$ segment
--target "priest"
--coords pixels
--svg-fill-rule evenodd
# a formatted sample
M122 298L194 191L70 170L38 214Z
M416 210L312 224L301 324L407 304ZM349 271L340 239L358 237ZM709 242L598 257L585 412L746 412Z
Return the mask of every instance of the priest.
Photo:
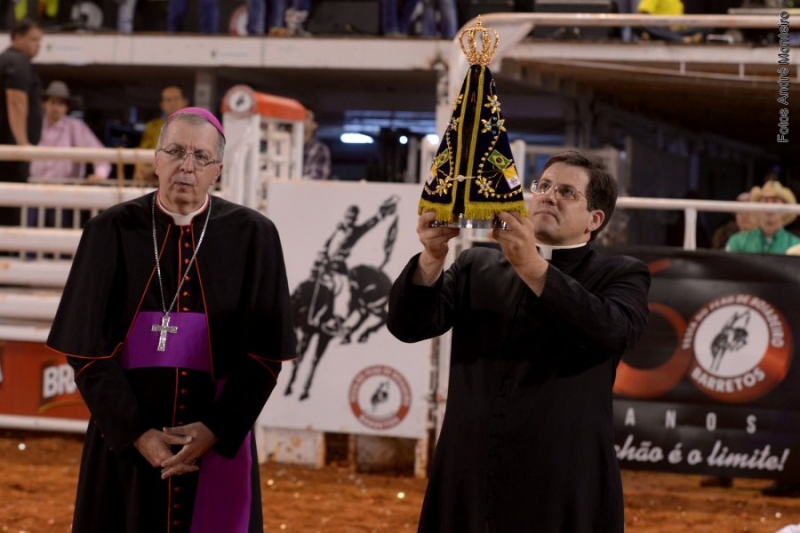
M282 362L294 358L294 337L290 323L289 295L280 239L274 224L261 214L208 193L221 175L225 139L222 125L209 111L199 108L184 108L169 116L162 129L154 161L159 183L157 192L111 207L87 223L46 345L66 356L91 415L84 446L72 532L247 533L263 529L257 459L252 428L276 383Z
M650 276L646 265L632 257L604 255L589 244L608 223L616 205L618 185L601 162L574 150L550 157L539 180L532 183L528 217L514 211L498 213L501 224L492 231L497 248L479 246L466 249L444 270L450 242L460 229L432 226L436 211L423 211L416 225L423 251L411 259L392 287L387 327L399 340L413 343L452 331L447 406L419 522L419 533L623 533L624 527L622 483L612 436L612 390L616 369L624 352L635 346L647 325Z

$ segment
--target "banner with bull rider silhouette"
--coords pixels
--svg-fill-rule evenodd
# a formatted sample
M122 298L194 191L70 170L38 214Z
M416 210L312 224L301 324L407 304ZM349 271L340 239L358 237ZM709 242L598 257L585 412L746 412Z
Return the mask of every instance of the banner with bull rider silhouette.
M649 264L653 279L650 294L650 324L638 347L624 357L618 369L615 384L614 419L615 441L620 464L626 468L709 474L728 477L770 478L796 482L800 477L800 325L800 258L791 256L653 249L623 250Z
M259 423L269 427L415 438L426 437L431 356L431 343L402 344L389 333L385 325L391 284L411 257L422 249L415 231L417 222L418 185L413 184L293 181L270 183L267 214L275 223L280 232L287 269L292 311L297 343L297 361L284 364L279 380Z

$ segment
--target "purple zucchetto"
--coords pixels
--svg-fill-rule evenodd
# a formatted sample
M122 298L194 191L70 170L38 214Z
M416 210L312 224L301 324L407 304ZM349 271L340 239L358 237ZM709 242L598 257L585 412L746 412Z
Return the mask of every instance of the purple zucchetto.
M197 107L185 107L174 112L167 118L171 118L177 115L188 114L199 116L206 120L217 129L224 140L225 136L224 131L222 126L218 119L209 111L203 108Z

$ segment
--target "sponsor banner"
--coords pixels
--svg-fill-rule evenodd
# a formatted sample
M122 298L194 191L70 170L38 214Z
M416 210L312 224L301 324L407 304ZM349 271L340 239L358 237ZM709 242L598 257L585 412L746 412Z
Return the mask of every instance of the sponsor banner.
M43 343L9 341L5 342L0 341L0 414L7 415L30 416L88 420L89 413L76 387L72 368L67 363L65 357L46 348Z
M615 443L618 457L624 467L633 469L656 470L690 473L710 473L734 477L783 478L797 478L797 429L800 425L800 413L755 408L715 406L653 402L633 402L617 400L615 404Z
M649 264L653 278L650 294L650 325L639 345L621 360L615 384L615 443L623 467L741 477L800 478L800 366L795 355L800 342L800 308L797 304L797 292L800 285L800 258L790 256L631 249L619 251L642 259Z
M270 183L267 215L274 221L280 232L288 274L294 326L298 345L296 363L284 363L278 384L258 422L269 427L412 438L427 437L432 345L431 341L405 345L394 338L385 326L391 284L411 257L422 250L416 231L420 187L414 184L290 181Z

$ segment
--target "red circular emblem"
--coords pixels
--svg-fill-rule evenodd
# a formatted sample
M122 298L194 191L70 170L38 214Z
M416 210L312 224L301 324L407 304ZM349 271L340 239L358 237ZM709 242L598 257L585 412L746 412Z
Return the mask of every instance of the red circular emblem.
M761 397L773 389L785 379L792 359L792 341L791 332L783 315L769 302L758 296L743 294L735 294L721 297L703 306L689 321L679 349L693 358L688 371L689 378L698 389L708 396L726 403L745 403Z
M360 422L371 429L384 430L397 426L408 414L411 403L411 393L409 384L403 375L394 368L384 365L374 365L362 369L352 380L349 390L349 403L352 411Z

